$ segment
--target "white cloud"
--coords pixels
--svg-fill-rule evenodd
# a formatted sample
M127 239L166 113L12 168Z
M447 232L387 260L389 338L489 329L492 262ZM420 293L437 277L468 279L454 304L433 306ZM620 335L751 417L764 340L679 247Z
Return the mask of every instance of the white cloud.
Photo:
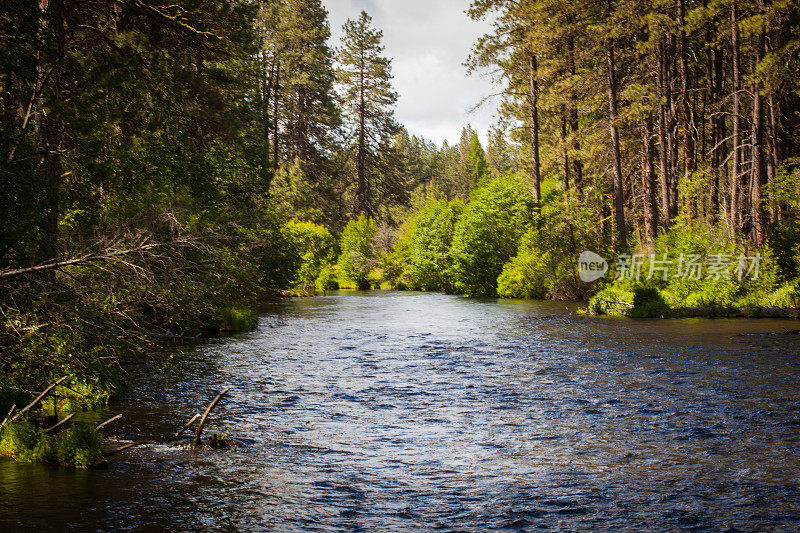
M464 13L470 3L465 0L322 0L328 10L334 46L338 46L342 26L348 18L355 19L363 9L372 17L374 26L384 32L385 55L393 59L393 85L399 96L396 108L396 117L413 134L421 135L440 144L445 139L451 144L458 141L462 127L469 122L484 138L486 130L495 122L496 101L489 102L473 113L469 113L470 109L495 91L487 76L468 75L463 63L476 39L490 29L490 23L473 21Z

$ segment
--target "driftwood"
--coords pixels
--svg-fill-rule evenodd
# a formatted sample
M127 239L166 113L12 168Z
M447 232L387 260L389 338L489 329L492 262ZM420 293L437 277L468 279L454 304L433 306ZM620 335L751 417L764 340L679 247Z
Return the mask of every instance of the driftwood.
M136 441L125 445L115 449L110 450L104 454L107 457L128 449L136 446L143 445L151 444L154 442L150 440L139 440L141 441Z
M198 447L201 443L201 439L203 430L207 419L210 414L224 395L229 391L229 388L226 388L220 392L209 405L205 411L198 425L196 432L195 437L192 444L193 447Z
M103 422L97 426L96 425L96 430L98 431L110 423L122 418L123 414L117 414L117 415Z
M172 439L175 440L179 438L181 434L189 428L196 420L200 418L201 415L197 412L181 429L172 435Z
M54 431L62 426L76 415L76 413L72 413L72 414L66 416L65 418L58 422L56 424L45 430L47 434L48 433L54 432Z
M58 385L62 382L67 379L67 376L63 376L55 382L49 386L35 399L29 404L19 411L9 422L13 422L26 412L36 405L52 390Z

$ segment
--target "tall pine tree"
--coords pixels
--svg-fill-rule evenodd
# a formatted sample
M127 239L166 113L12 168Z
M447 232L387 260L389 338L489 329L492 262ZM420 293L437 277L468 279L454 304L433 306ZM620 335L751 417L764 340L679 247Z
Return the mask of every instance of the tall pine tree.
M348 156L354 170L355 190L354 213L378 217L378 198L385 204L402 199L403 192L394 179L391 140L400 128L393 116L392 107L398 97L391 87L391 61L382 55L384 47L381 43L383 32L372 27L372 18L363 10L357 20L348 20L343 27L344 33L341 46L338 50L339 67L337 71L338 81L342 88L344 113L349 126L348 147Z

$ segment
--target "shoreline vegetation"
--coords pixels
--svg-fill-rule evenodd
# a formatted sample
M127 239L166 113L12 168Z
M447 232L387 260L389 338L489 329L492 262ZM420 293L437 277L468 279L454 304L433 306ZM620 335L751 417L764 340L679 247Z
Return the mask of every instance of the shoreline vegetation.
M798 1L640 2L474 1L466 12L472 19L494 21L465 55L467 71L494 71L500 91L499 121L484 135L465 125L457 142L438 144L410 132L395 119L391 59L384 54L383 34L365 11L346 21L341 42L332 43L327 11L319 0L226 0L117 3L7 0L0 19L0 414L25 404L62 375L68 378L29 415L36 420L99 407L129 391L129 367L146 360L165 373L180 363L175 343L258 327L257 309L284 296L350 288L410 289L476 296L588 301L588 313L633 316L758 316L796 313L800 303L800 53ZM586 249L606 258L641 255L643 273L654 257L702 256L703 276L620 276L584 283L577 272L577 256ZM735 266L708 276L712 256L761 258L758 275L736 275ZM20 442L32 443L38 426L6 425L0 435L6 454ZM96 435L69 421L62 426L77 451L96 453ZM42 450L60 446L41 438ZM58 461L82 466L87 460Z

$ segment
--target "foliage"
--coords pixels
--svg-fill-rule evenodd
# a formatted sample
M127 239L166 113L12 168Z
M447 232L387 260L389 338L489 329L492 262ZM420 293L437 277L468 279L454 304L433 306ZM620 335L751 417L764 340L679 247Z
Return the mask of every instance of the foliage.
M320 275L321 270L324 266L332 264L335 260L335 240L327 228L312 222L305 222L297 220L291 220L285 225L292 243L299 253L301 262L295 283L303 291L313 291L315 282Z
M376 224L374 220L361 214L357 219L350 221L343 231L340 241L340 254L338 263L344 276L353 282L360 289L369 288L369 273L377 262L373 248L373 240L376 230Z
M518 176L506 176L492 181L474 191L455 227L451 249L452 267L455 290L468 295L495 295L497 287L497 279L503 269L504 264L515 255L519 238L524 234L532 218L532 197L526 185Z
M255 330L258 326L258 316L252 309L239 307L226 307L221 310L221 319L220 330L225 331L242 332Z
M519 253L503 266L503 270L498 279L497 295L501 297L508 298L545 299L552 287L553 281L549 271L549 253L533 249L527 249Z
M7 455L26 462L36 461L84 468L96 465L104 461L102 442L101 437L92 425L84 423L76 423L60 433L53 435L49 435L43 430L35 428L27 419L23 418L7 425L0 430L0 455Z
M653 287L642 286L635 289L633 297L633 306L630 310L630 316L636 318L645 318L664 317L668 316L670 308L667 304L657 288Z

